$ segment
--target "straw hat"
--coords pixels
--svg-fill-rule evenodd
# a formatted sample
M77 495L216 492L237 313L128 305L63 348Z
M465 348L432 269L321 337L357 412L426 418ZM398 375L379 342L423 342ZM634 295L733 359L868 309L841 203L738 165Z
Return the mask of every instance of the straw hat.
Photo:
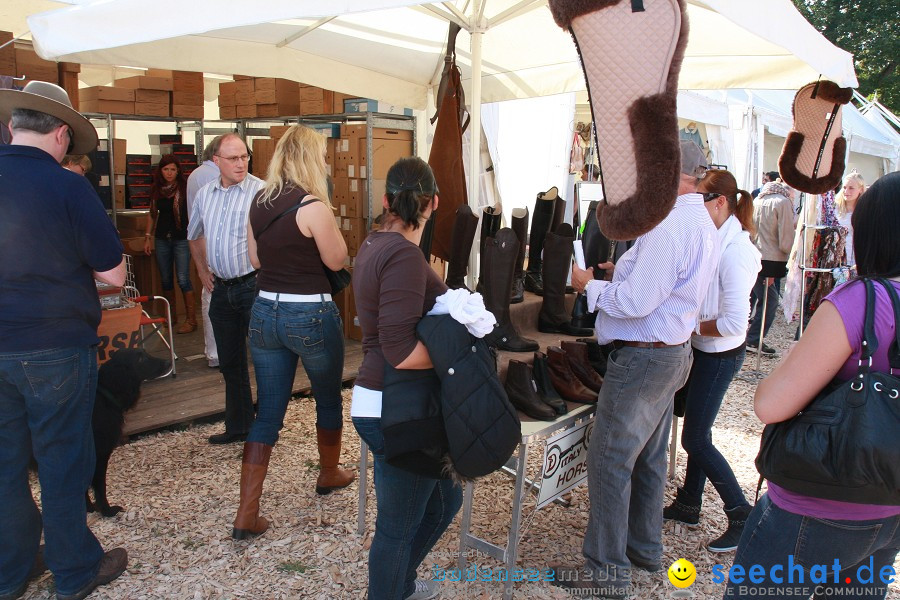
M61 120L73 130L72 146L67 153L74 154L86 154L96 149L98 145L98 136L96 130L92 124L72 107L71 102L65 90L57 85L41 81L30 81L22 91L5 89L0 90L0 122L9 123L13 110L18 109L27 109L51 115Z

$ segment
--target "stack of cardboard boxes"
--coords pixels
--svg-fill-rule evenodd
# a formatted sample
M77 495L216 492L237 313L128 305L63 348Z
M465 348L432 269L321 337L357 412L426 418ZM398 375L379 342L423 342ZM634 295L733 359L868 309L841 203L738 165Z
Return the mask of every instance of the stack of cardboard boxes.
M11 76L16 76L17 71L16 66L16 58L14 44L10 43L13 39L13 33L5 31L0 31L0 46L7 45L0 49L0 75Z
M343 112L346 95L281 78L256 78L234 75L235 81L220 83L218 101L221 119L257 118L328 114L339 114Z
M132 91L134 95L134 109L132 113L120 113L123 114L131 114L143 116L164 117L170 117L170 108L172 85L172 78L145 75L114 80L114 88Z
M148 69L147 75L157 77L168 78L172 80L172 88L170 100L170 116L178 118L195 119L204 119L204 85L203 74L199 72L177 71L157 69Z
M150 155L140 154L127 154L126 159L126 207L130 209L149 209L151 201L151 192L153 181L153 168Z

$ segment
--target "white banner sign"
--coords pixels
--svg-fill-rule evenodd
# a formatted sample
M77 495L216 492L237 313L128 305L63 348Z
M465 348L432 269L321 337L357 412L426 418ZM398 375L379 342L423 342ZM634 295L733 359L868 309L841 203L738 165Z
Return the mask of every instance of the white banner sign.
M594 417L574 428L561 431L547 440L543 461L542 480L538 497L537 508L541 508L585 480L587 476L587 451L594 424Z

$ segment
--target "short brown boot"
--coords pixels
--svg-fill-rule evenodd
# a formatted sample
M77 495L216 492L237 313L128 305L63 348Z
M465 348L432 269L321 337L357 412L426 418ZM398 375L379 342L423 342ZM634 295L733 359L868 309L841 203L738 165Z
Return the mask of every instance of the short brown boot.
M562 340L560 344L561 347L568 357L570 367L578 379L587 387L595 392L599 392L603 383L603 378L592 368L588 355L587 343Z
M269 523L265 518L259 516L259 501L271 454L272 446L256 442L245 442L243 453L240 487L240 503L234 523L232 537L237 540L242 540L260 535L268 529Z
M316 494L325 495L336 489L347 487L355 478L355 473L338 468L340 458L342 429L332 430L322 429L317 426L317 439L320 458L320 471L316 485Z
M193 291L183 292L183 296L185 305L186 318L181 327L177 329L177 334L184 334L194 332L197 328L195 308L195 296Z

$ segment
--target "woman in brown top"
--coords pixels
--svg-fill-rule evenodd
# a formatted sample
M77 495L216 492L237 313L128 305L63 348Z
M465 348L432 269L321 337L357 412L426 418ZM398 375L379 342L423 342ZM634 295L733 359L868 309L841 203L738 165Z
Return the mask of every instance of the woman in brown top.
M432 361L424 344L416 339L416 324L448 288L426 262L419 246L424 224L439 204L438 191L431 168L419 158L405 158L394 164L388 172L383 203L386 213L381 230L369 235L358 254L353 274L353 288L363 339L363 359L353 392L351 415L358 433L373 452L377 513L375 532L369 555L369 598L384 600L426 600L438 596L438 582L416 578L416 570L457 513L462 501L461 489L449 480L424 477L388 464L384 459L384 441L381 429L381 411L384 369L387 363L397 369L431 369Z
M259 500L271 452L282 426L299 358L309 378L316 403L317 420L316 424L320 466L315 492L323 495L353 482L354 474L338 468L342 428L342 407L341 386L344 356L343 327L324 268L341 269L347 256L347 247L336 225L327 193L325 163L325 138L308 127L294 126L279 141L271 161L265 186L257 195L249 210L248 247L251 263L260 270L257 281L260 290L252 309L249 326L249 338L257 383L258 413L245 442L241 475L240 503L232 535L236 540L263 534L269 522L259 515Z

